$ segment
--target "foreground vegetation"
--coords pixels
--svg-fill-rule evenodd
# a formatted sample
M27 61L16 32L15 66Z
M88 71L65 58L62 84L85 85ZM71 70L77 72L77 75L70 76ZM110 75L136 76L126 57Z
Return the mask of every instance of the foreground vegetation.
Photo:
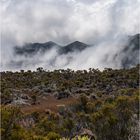
M2 140L42 140L73 139L86 140L90 139L101 140L139 140L139 64L135 67L130 69L122 69L118 70L106 69L102 72L97 69L91 69L82 71L62 70L56 70L52 72L43 70L42 68L38 68L37 71L31 72L32 71L10 72L1 72L1 117L1 132ZM38 110L34 110L39 104L41 105L44 98L49 98L50 96L61 102L63 100L75 100L70 104L61 104L54 109L49 107L44 110L40 108ZM33 109L27 112L27 108Z

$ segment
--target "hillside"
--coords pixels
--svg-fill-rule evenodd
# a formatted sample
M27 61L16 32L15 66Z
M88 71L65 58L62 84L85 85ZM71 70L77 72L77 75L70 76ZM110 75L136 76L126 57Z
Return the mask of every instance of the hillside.
M107 68L102 71L95 69L73 71L69 69L65 70L61 69L62 70L46 71L39 67L36 71L25 71L21 70L20 72L1 72L1 99L2 107L1 105L2 113L2 140L19 139L29 139L30 136L34 140L39 139L43 140L54 139L65 137L71 138L77 136L81 136L85 135L92 139L101 140L126 140L129 138L137 140L138 138L138 125L139 103L139 64L138 66L128 69L120 69L118 70Z

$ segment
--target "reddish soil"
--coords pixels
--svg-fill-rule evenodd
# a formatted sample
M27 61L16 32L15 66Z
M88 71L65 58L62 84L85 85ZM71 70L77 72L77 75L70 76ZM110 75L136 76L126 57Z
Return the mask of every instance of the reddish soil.
M66 106L76 103L77 101L75 98L71 97L63 99L61 99L59 100L52 96L44 96L39 99L38 100L39 103L34 104L36 105L25 106L21 107L22 111L25 113L29 113L37 111L38 112L43 112L48 109L52 111L57 112L60 107L62 106Z

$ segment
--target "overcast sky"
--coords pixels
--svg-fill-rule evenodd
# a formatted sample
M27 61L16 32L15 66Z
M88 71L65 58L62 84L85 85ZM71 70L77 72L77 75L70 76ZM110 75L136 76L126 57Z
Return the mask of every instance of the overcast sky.
M8 46L19 45L28 42L41 42L54 41L60 44L65 44L77 40L82 41L86 43L92 44L96 40L102 37L107 36L110 34L129 34L129 35L137 33L139 30L139 13L140 13L139 9L140 0L1 0L2 5L1 12L1 21L0 25L2 28L1 32L2 46Z

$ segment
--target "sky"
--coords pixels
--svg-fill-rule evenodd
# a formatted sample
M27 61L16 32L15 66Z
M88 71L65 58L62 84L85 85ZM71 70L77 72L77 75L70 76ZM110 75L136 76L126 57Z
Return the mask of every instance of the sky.
M13 58L13 46L21 46L26 43L33 42L39 42L41 43L49 41L53 41L61 45L64 45L77 40L91 45L100 46L99 43L103 44L112 43L110 40L113 40L119 37L120 38L126 35L133 35L140 32L140 27L140 19L139 15L140 11L140 0L0 0L1 6L1 20L0 24L1 30L1 59L4 66L9 60Z

